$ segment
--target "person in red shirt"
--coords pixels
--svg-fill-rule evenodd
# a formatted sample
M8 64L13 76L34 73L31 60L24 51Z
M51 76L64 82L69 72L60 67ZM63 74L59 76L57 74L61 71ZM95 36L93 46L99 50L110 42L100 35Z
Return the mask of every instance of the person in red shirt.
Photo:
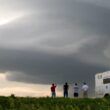
M51 87L51 90L52 98L55 98L56 97L56 93L55 88L56 90L56 85L53 83Z

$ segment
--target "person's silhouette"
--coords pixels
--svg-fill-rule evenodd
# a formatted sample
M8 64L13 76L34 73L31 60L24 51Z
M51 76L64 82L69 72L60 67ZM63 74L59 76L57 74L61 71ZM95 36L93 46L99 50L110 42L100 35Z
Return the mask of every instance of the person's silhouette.
M64 97L67 98L68 96L68 92L69 86L67 82L66 82L64 86L63 87L64 93Z

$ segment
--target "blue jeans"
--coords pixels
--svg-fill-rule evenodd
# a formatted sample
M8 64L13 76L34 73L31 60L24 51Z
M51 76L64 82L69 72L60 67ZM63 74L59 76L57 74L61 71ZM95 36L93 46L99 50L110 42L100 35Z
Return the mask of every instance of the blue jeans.
M64 97L67 98L68 98L68 91L64 91Z
M52 98L55 98L56 97L56 93L54 92L52 92Z

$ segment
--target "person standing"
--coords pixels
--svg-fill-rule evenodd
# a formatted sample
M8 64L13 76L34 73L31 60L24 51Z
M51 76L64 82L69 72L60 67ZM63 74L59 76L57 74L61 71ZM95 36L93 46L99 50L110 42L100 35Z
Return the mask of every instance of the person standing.
M78 92L79 90L78 84L76 83L75 83L73 88L74 90L74 98L78 98L79 94Z
M52 98L55 98L56 96L56 88L57 86L53 83L51 87L51 92Z
M68 98L68 94L69 86L67 82L66 82L64 86L63 85L64 94L64 98Z
M89 89L88 85L84 82L82 88L83 94L83 98L88 98L88 89Z

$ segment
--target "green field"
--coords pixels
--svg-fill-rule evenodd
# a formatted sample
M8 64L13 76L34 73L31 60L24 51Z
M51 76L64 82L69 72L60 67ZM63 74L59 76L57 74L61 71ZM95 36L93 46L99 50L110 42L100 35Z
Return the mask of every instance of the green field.
M1 95L0 100L0 110L110 110L110 98L94 99L80 99L66 98L68 99L62 98L54 98L56 99L48 98L36 98L24 97L26 98L20 97L12 97L14 96L6 97L2 97Z

